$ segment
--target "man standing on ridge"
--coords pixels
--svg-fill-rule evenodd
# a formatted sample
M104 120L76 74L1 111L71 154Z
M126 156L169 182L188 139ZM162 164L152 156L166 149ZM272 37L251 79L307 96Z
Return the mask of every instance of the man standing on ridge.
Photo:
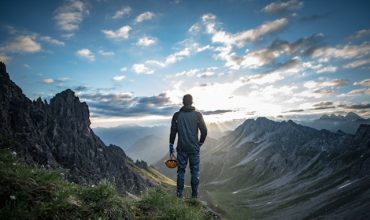
M177 164L178 168L177 173L177 197L181 198L183 197L184 181L185 169L189 160L191 175L192 198L197 198L198 196L199 175L200 171L199 165L200 161L200 148L206 139L207 133L207 128L201 113L195 110L196 109L192 106L193 100L192 95L188 94L183 97L183 107L177 112L173 116L171 124L171 128L169 149L171 156L174 152L174 147L173 147L177 132L178 134L178 142L176 150L177 152ZM200 139L198 139L198 128L201 134Z

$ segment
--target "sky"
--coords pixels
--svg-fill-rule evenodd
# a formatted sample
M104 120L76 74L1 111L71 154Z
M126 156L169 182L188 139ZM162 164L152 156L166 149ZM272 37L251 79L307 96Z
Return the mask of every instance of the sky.
M370 22L370 1L302 0L274 1L250 0L207 0L189 1L181 0L163 1L159 0L137 1L102 0L37 0L33 1L1 0L0 5L0 60L6 63L11 79L18 84L29 98L34 99L39 97L48 100L56 94L68 88L74 90L77 96L89 105L91 122L94 127L106 127L127 124L139 124L152 125L168 121L182 105L182 96L190 92L194 98L194 106L203 113L206 121L222 121L263 116L272 118L302 120L318 117L323 114L343 114L355 112L364 117L370 117Z

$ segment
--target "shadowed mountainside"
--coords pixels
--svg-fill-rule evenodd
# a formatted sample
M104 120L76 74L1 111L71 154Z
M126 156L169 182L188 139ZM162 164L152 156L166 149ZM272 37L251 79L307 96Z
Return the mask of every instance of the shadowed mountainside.
M31 101L23 94L21 89L10 79L4 64L0 62L0 138L0 148L11 147L19 154L17 156L28 163L34 163L48 167L65 169L66 178L70 181L83 184L97 184L100 180L105 179L115 184L120 192L129 192L138 194L148 186L153 186L155 182L138 172L139 168L135 164L124 152L120 147L113 145L106 146L94 132L90 129L89 112L87 104L79 101L72 90L66 90L58 94L50 100L50 104L40 98L35 101Z
M276 122L263 118L247 120L234 131L222 139L214 148L209 148L203 153L201 161L202 195L208 201L232 219L250 218L255 219L368 219L370 215L368 208L370 204L370 172L370 125L361 125L355 135L340 133L335 133L325 130L318 130L297 124L291 121Z

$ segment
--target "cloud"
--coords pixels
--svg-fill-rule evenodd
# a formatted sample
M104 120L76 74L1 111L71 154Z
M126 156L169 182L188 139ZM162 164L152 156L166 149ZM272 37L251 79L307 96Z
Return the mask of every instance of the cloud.
M157 115L170 115L174 112L178 110L176 106L175 107L166 93L161 93L157 95L153 96L134 97L129 93L110 93L104 94L99 92L90 94L88 93L83 93L78 96L87 102L92 112L93 116L100 117L118 116L129 117L134 116Z
M368 58L366 59L356 60L343 66L345 68L356 68L370 64L370 58Z
M118 76L114 76L112 79L115 81L121 81L126 78L125 77L124 75L116 75Z
M78 86L73 89L78 92L87 91L89 88L86 86Z
M129 32L133 29L130 26L126 25L114 31L112 30L102 30L102 31L105 35L107 38L117 40L127 39L129 36Z
M316 73L333 73L337 71L337 67L333 66L328 66L321 68L316 71Z
M348 39L353 40L361 38L368 36L370 36L370 29L364 29L360 30L352 35L348 37Z
M57 9L55 13L54 20L56 20L58 27L62 30L68 32L72 32L78 30L80 24L83 20L85 16L89 14L89 12L87 8L87 6L83 1L75 0L67 0L62 6Z
M231 34L223 31L218 31L214 32L212 38L212 42L217 43L221 43L231 45L235 45L238 47L244 47L246 43L250 42L254 42L260 39L264 36L275 32L279 30L280 30L288 25L288 19L284 18L283 18L272 21L268 22L267 22L261 25L256 28L241 32L235 34Z
M144 65L146 64L134 64L132 67L132 71L138 74L153 74L154 72L154 71L146 66Z
M222 44L214 49L216 53L215 57L225 61L225 66L232 69L239 69L242 62L244 66L251 66L256 67L262 65L264 56L271 56L268 58L273 59L277 57L267 49L252 53L243 57L238 56L234 51L234 47L242 48L248 43L252 43L263 38L265 36L269 35L278 31L282 29L288 25L288 19L286 18L277 19L273 21L266 22L255 28L240 32L236 33L230 33L218 28L216 21L216 16L212 14L206 14L201 17L202 24L205 28L207 34L211 35L211 40L213 43ZM276 54L280 53L279 50Z
M297 40L291 43L286 41L278 40L273 41L267 48L265 48L250 52L248 52L243 56L239 57L235 55L230 57L226 54L224 59L227 61L225 65L233 69L246 68L256 68L264 66L270 64L278 58L285 54L291 55L301 55L305 56L310 55L313 49L318 47L321 43L323 35L319 33L308 37L304 37ZM328 71L333 71L333 68L322 69L323 72Z
M291 1L281 2L274 2L267 5L262 9L262 11L267 13L274 14L285 14L291 11L299 9L303 7L303 2L295 0L289 0Z
M329 60L334 58L339 59L349 59L358 57L362 57L366 55L370 54L370 44L367 42L365 42L360 45L353 45L349 44L345 45L339 45L336 47L324 47L316 49L313 53L313 57L322 58Z
M343 86L348 84L348 80L346 79L335 79L331 80L325 80L315 81L311 80L304 83L304 87L308 88L309 89L316 89L314 90L320 89L326 87L330 87L334 88Z
M331 89L319 89L315 90L312 92L323 95L327 95L335 93L335 90Z
M202 47L197 43L184 41L186 42L181 42L186 45L180 50L176 52L165 57L163 61L157 60L149 60L145 61L145 64L160 67L165 67L171 64L177 63L179 61L194 54L202 52L206 50L211 49L212 48L208 45Z
M103 56L112 56L116 54L112 51L99 50L98 53L99 54Z
M330 109L335 108L335 105L334 107L333 102L327 101L323 102L321 102L314 104L313 105L312 111L313 110L317 110Z
M156 39L152 37L148 36L144 36L144 37L138 39L137 43L136 43L137 45L145 47L153 45L156 43Z
M49 36L41 36L40 39L41 40L50 44L51 44L59 46L64 46L65 44L64 42L53 38Z
M36 37L34 36L24 35L16 37L13 41L12 41L7 44L3 49L2 47L3 50L11 52L28 53L34 53L38 52L42 50L42 45L37 42L36 41Z
M196 23L192 25L188 30L189 33L196 33L200 32L201 28L201 25L198 23Z
M53 84L55 82L54 79L50 78L46 78L48 79L44 79L43 78L42 83L47 84Z
M351 90L351 91L343 95L348 96L353 96L366 95L370 95L370 89L354 89L356 90Z
M0 61L5 62L3 63L7 63L10 59L8 56L2 53L0 53Z
M304 71L304 67L301 62L299 58L295 58L291 60L274 69L274 70L259 74L243 77L242 76L242 81L247 84L255 84L259 85L268 84L274 83L285 78L286 76L290 76L298 74L303 72Z
M131 11L131 7L129 6L123 6L120 10L116 11L114 17L113 15L112 19L117 19L121 18L126 15L129 15Z
M289 110L282 113L291 113L304 112L304 110L302 109L291 109L293 110Z
M358 86L357 85L365 87L369 87L370 85L370 79L365 79L359 82L356 82L352 85Z
M212 111L201 111L203 115L210 115L221 114L231 112L233 112L233 110L216 110Z
M178 72L173 75L176 77L184 77L182 76L191 77L195 77L193 76L200 78L205 78L213 76L217 75L216 74L215 70L219 69L216 67L206 67L208 68L198 69L197 68L184 71Z
M136 23L140 23L146 20L150 20L155 17L155 14L152 12L146 11L148 12L145 12L139 15L135 18Z
M366 103L368 104L361 104L345 105L340 106L343 107L347 109L370 109L370 103Z
M95 61L95 56L89 49L85 48L81 49L77 51L76 52L75 54L80 57L84 58L90 61Z
M121 70L119 71L124 72L128 70L128 68L127 67L123 67L119 69Z

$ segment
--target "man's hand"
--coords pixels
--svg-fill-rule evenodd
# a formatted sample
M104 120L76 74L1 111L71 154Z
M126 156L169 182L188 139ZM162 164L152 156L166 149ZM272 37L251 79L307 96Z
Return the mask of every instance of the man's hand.
M174 153L174 149L173 144L169 144L169 153L172 154Z

